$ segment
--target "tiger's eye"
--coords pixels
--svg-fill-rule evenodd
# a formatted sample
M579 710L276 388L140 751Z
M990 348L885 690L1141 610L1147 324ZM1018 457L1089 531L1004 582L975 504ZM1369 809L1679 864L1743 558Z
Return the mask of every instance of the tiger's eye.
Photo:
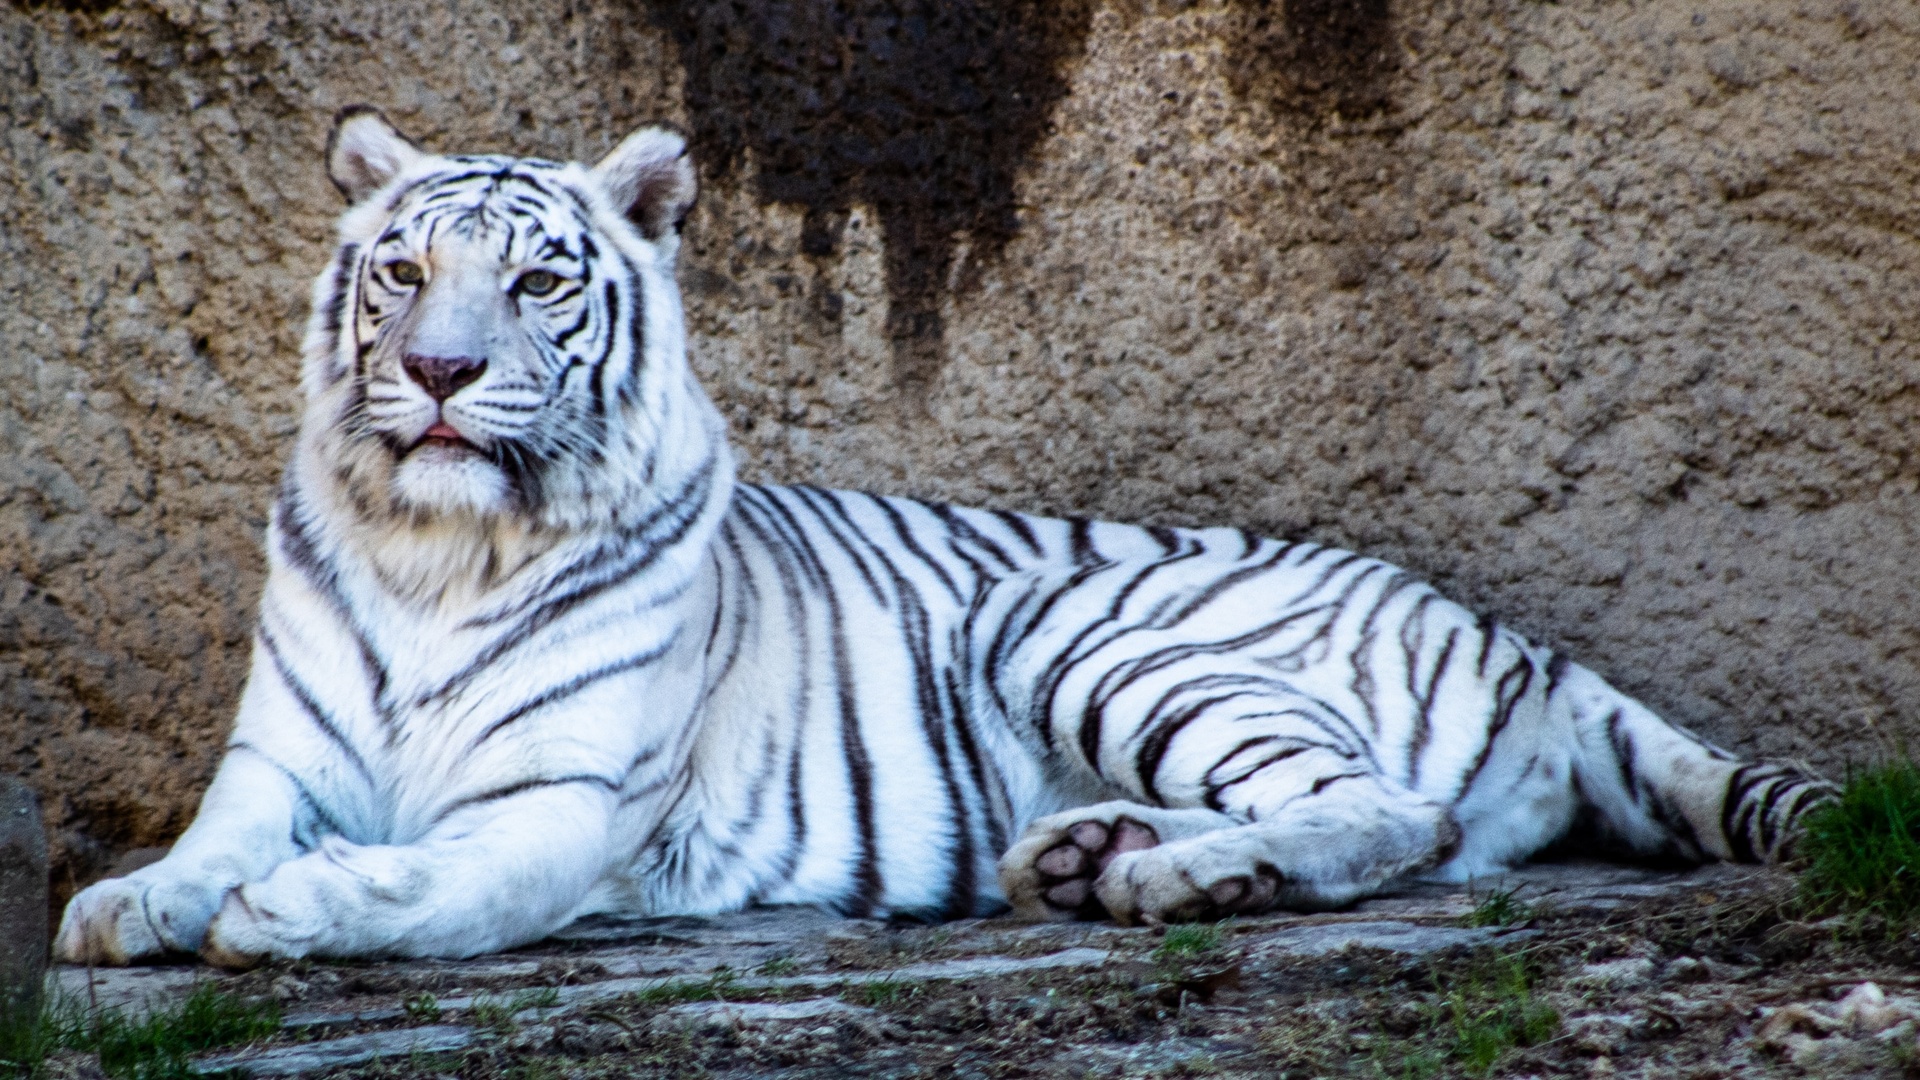
M532 270L522 275L518 280L519 291L532 296L543 296L552 292L559 284L560 278L548 270Z
M407 260L397 260L388 264L387 270L394 281L402 285L413 286L420 284L424 279L424 272L418 264Z

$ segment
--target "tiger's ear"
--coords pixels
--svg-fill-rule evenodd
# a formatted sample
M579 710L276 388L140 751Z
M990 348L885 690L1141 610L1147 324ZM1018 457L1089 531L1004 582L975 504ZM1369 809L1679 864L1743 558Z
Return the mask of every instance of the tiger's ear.
M657 240L671 232L677 232L696 199L698 183L684 134L666 127L649 126L630 134L591 170L603 186L612 204L626 215L649 240Z
M351 204L357 204L384 185L404 169L425 155L394 128L378 110L366 105L351 105L337 112L326 154L329 177Z

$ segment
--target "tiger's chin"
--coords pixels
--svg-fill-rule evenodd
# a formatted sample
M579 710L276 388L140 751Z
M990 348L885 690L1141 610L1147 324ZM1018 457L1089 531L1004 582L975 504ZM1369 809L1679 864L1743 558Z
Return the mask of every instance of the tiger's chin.
M510 482L499 467L465 444L443 445L435 440L415 449L399 462L392 476L392 490L399 505L414 513L438 517L463 515L491 517L509 514L517 508Z

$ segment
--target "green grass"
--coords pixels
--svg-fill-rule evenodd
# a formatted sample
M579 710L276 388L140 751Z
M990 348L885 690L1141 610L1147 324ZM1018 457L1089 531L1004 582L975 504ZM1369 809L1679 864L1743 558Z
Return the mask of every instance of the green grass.
M439 1019L442 1011L437 998L434 994L425 991L403 998L402 1007L409 1019L423 1023L432 1023Z
M248 1042L274 1033L280 1026L280 1011L274 1003L249 1001L220 991L211 984L202 984L177 1006L135 1020L116 1010L90 1011L77 1002L51 1001L34 1010L17 1010L0 1022L0 1076L28 1078L42 1075L46 1057L61 1050L97 1054L107 1075L128 1080L178 1080L191 1076L187 1060L195 1053Z
M1435 969L1432 976L1441 995L1425 1007L1433 1034L1410 1047L1396 1041L1399 1053L1376 1058L1376 1073L1399 1080L1422 1080L1445 1073L1450 1065L1470 1077L1485 1077L1510 1049L1540 1044L1553 1036L1561 1026L1558 1013L1534 995L1531 975L1524 956L1496 953L1482 955L1452 976Z
M768 977L783 977L793 974L799 970L800 964L795 960L789 957L777 957L768 960L757 968L757 974Z
M1223 937L1220 929L1216 924L1191 923L1168 926L1160 944L1154 951L1154 957L1162 962L1200 956L1219 947Z
M1503 927L1526 921L1533 916L1532 906L1517 898L1517 889L1493 891L1485 896L1463 920L1467 927Z
M919 988L917 983L889 978L850 986L843 992L843 999L855 1004L871 1007L885 1007L895 1005L917 993Z
M625 996L625 1000L641 1005L668 1005L692 1002L725 1000L735 977L730 971L721 971L704 980L669 980L658 985Z
M1801 881L1803 893L1816 909L1881 916L1894 928L1912 923L1920 912L1920 764L1904 757L1860 772L1850 778L1837 799L1806 814L1799 848L1805 863Z
M511 1030L513 1015L528 1009L553 1007L559 1003L559 992L551 986L520 991L505 997L487 994L477 996L467 1014L475 1025L499 1031Z

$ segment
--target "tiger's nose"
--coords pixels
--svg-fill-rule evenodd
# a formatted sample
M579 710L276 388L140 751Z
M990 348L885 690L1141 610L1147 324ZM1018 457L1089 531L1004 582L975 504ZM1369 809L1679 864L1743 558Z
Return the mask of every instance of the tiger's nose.
M486 360L463 357L437 357L408 354L403 359L402 366L411 379L430 395L437 402L444 401L479 378L488 366Z

